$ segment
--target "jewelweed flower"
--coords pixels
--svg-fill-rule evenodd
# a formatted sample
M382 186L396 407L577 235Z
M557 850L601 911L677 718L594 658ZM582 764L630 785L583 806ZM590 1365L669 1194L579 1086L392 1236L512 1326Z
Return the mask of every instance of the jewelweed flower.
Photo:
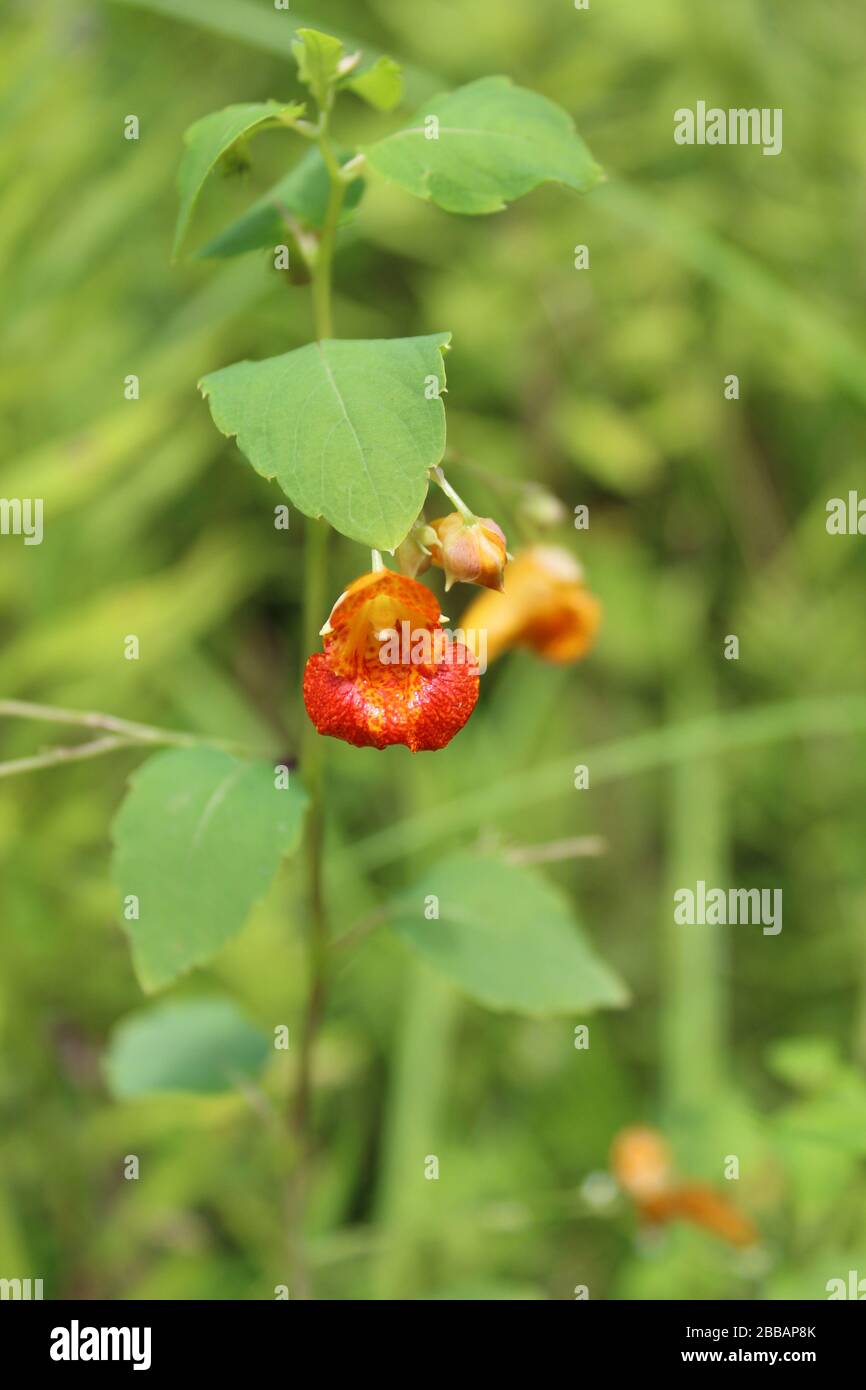
M601 604L584 585L581 567L569 552L558 547L538 545L518 553L508 568L503 592L479 595L462 616L461 625L467 632L487 630L487 652L489 661L512 647L527 647L546 660L563 664L575 661L585 655L593 644L601 618Z
M656 1196L667 1189L671 1182L673 1170L672 1158L669 1146L660 1133L648 1127L634 1126L623 1130L617 1135L611 1149L611 1158L613 1171L620 1185L631 1197L642 1201Z
M635 1126L624 1130L616 1137L611 1150L611 1165L621 1187L632 1199L643 1220L654 1225L661 1225L675 1219L685 1219L735 1246L747 1246L756 1243L758 1236L753 1224L725 1197L706 1184L680 1181L675 1176L670 1150L664 1138L650 1127Z
M428 587L407 576L383 569L357 578L337 601L322 632L324 650L309 657L304 675L304 698L307 711L318 732L356 745L380 748L405 743L413 752L444 748L467 721L478 699L479 673L476 659L468 647L443 633L438 602ZM411 632L411 643L397 644L398 657L394 660L395 632Z
M446 516L432 520L429 525L435 535L429 546L433 563L443 569L446 577L446 592L457 582L473 583L495 590L501 590L503 586L503 574L507 560L506 537L494 519L464 516L457 511Z

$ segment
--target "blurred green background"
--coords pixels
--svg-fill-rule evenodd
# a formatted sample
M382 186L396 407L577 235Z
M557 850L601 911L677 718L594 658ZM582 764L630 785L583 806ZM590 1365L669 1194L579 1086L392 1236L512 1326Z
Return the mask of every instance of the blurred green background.
M452 479L475 508L513 528L513 493L478 474L545 482L568 506L590 505L590 531L555 538L576 548L606 612L600 644L583 666L554 670L518 653L488 673L476 716L446 752L422 758L329 745L329 895L334 931L345 931L445 847L495 837L517 846L591 833L607 841L601 857L552 866L595 944L631 986L633 1006L592 1020L589 1051L573 1048L574 1019L543 1023L485 1013L411 961L396 941L376 932L339 968L316 1072L320 1153L307 1226L314 1292L322 1298L570 1298L580 1283L596 1298L824 1298L826 1280L866 1269L866 943L864 937L866 570L862 539L826 535L825 503L861 483L866 366L862 269L866 35L857 3L650 0L577 12L566 0L321 2L278 13L270 0L152 0L152 4L6 0L0 49L2 375L0 379L0 496L45 497L45 544L0 537L0 693L298 750L300 528L273 530L274 492L215 431L194 383L212 368L297 347L312 336L307 292L274 273L264 252L229 262L169 261L181 133L198 116L229 103L298 93L289 34L306 20L408 66L408 109L434 91L501 70L570 110L609 181L584 199L547 186L495 218L454 218L371 179L358 220L341 236L335 303L338 333L361 338L452 330L447 407ZM291 1061L273 1063L261 1095L112 1102L100 1062L115 1023L143 1005L108 882L108 827L138 757L124 755L0 783L0 1276L44 1277L46 1298L266 1298L288 1278L282 1203L289 1158L267 1114L291 1084ZM612 1137L638 1121L665 1131L684 1174L722 1186L761 1229L760 1250L739 1254L702 1231L676 1226L648 1240L623 1196L598 1202ZM297 1024L305 990L297 880L290 867L246 932L173 994L229 993L262 1028ZM670 892L696 881L784 889L784 928L673 929ZM784 152L674 145L673 111L696 103L784 108ZM258 140L252 174L208 189L191 247L253 200L284 167L294 140L272 133ZM389 123L347 97L336 130L350 145ZM34 752L52 731L4 720L2 758ZM342 541L332 548L332 596L368 559ZM740 1183L720 1182L726 1154L740 1157ZM123 1156L141 1155L142 1180L123 1181ZM125 633L141 637L141 661L123 660ZM574 791L572 767L586 762L591 790ZM739 635L740 661L722 658L725 635ZM573 269L575 245L590 246L590 270ZM127 374L141 376L140 400L123 399ZM140 141L123 140L126 115L140 117ZM727 374L740 376L741 400L723 399ZM429 1153L440 1157L440 1181L422 1178Z

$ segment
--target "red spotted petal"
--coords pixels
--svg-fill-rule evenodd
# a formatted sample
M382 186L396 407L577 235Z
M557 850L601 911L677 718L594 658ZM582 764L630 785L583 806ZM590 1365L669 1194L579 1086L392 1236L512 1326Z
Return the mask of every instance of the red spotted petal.
M414 752L444 748L467 721L478 699L479 673L470 652L460 644L453 643L454 663L441 662L433 675L427 675L417 668L390 667L400 678L376 683L362 676L354 680L333 673L324 654L314 654L307 662L304 681L304 698L308 714L321 734L339 738L353 745L381 748L402 742Z
M431 591L413 579L385 570L358 578L339 599L324 630L324 652L308 658L304 680L304 700L309 715L319 732L359 746L384 747L402 742L413 751L442 749L468 720L478 698L479 672L473 653L441 632L439 606ZM396 648L400 659L384 660L384 634L405 629L412 637ZM422 639L417 650L413 645L415 637Z

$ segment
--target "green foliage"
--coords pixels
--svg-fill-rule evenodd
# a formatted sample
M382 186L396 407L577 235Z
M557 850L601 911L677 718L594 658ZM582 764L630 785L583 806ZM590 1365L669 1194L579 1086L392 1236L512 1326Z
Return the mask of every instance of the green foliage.
M195 966L209 961L244 925L252 906L266 894L283 857L298 846L306 797L293 778L288 787L276 787L274 768L264 763L248 762L216 749L196 748L157 753L133 776L129 791L113 825L113 878L122 900L138 898L138 916L127 920L136 972L142 985L148 992L165 986Z
M604 1007L622 1007L628 1000L628 991L582 936L567 901L549 882L531 870L503 863L501 859L460 853L432 866L423 882L392 905L389 918L398 936L486 1007L545 1017ZM437 900L439 917L433 921L425 917L425 904L431 894Z
M866 1078L861 1070L844 1062L827 1039L804 1037L783 1039L771 1049L769 1059L772 1070L800 1092L796 1099L779 1110L774 1118L778 1136L783 1143L804 1142L812 1149L825 1146L844 1154L866 1157Z
M780 1040L769 1050L768 1065L771 1071L796 1089L807 1093L838 1085L844 1079L846 1071L831 1040L819 1037L793 1037Z
M185 238L196 202L209 175L220 163L231 168L243 167L244 160L243 143L253 135L269 128L292 125L305 109L301 103L284 104L274 101L247 103L230 106L201 118L188 129L184 137L186 147L178 175L180 202L175 231L173 253L176 257Z
M385 112L390 111L400 103L403 93L403 82L400 66L393 59L382 55L373 65L358 72L345 79L342 85L356 94L378 111Z
M210 374L199 383L220 432L237 438L239 448L263 477L276 479L294 505L307 516L324 518L342 534L371 547L391 550L403 540L425 500L428 470L440 461L445 447L445 411L438 393L446 383L442 356L451 335L435 334L424 337L373 341L324 341L260 362L242 362Z
M200 114L247 95L285 92L291 29L306 19L341 35L347 52L399 54L413 108L488 71L505 71L572 113L610 180L580 203L546 187L491 224L443 217L378 177L337 257L337 327L359 340L448 326L460 351L449 371L449 475L476 510L499 517L514 547L520 481L531 478L592 513L589 533L555 533L576 551L606 614L598 648L576 669L542 667L520 652L487 672L480 706L453 748L426 759L329 747L327 898L333 934L345 934L451 846L493 834L518 847L589 833L607 840L607 853L549 870L633 995L632 1007L592 1018L589 1050L574 1051L570 1018L532 1019L480 1009L385 930L339 958L316 1071L317 1183L308 1232L315 1295L329 1301L366 1299L385 1282L393 1297L421 1300L475 1288L569 1301L581 1270L594 1298L825 1299L827 1281L864 1265L866 1207L862 1104L828 1057L863 1078L866 1055L862 870L865 827L866 551L823 530L826 498L861 488L866 359L850 274L863 252L849 192L866 178L861 94L866 38L856 6L790 6L774 32L768 5L592 5L585 14L555 0L463 5L457 35L436 6L330 0L280 11L260 0L119 0L96 7L77 1L2 9L0 282L6 352L0 382L1 496L46 498L46 544L0 538L0 695L96 710L299 753L301 529L274 531L267 487L251 468L234 468L190 377L239 356L266 358L309 340L307 290L289 286L256 256L165 271L179 131ZM142 1004L106 871L106 828L139 753L0 781L0 1095L0 1270L44 1273L46 1298L268 1298L285 1276L284 1154L247 1100L160 1095L119 1107L100 1084L98 1058L119 1018ZM685 1225L644 1240L624 1198L600 1209L582 1194L620 1128L646 1120L705 1155L682 1176L714 1183L752 1215L763 1237L755 1259ZM711 825L723 884L785 886L785 928L775 939L736 927L673 958L665 879L681 871L684 833L665 817L705 822L704 783L676 810L672 782L707 761L719 785ZM230 993L254 1019L301 1020L304 1002L302 863L293 857L246 929L194 977L209 994ZM784 105L785 153L671 146L671 109L710 83L719 105ZM681 1066L700 1083L716 1040L685 1003L715 994L722 1023L721 1070L738 1106L678 1112L670 1097ZM256 188L228 179L217 189L227 223L279 179L307 143L275 134L256 145ZM673 723L672 702L698 657L716 684L712 709ZM379 140L382 120L347 96L336 109L337 142ZM38 752L55 731L1 719L2 759ZM354 541L332 538L329 599L367 563ZM267 1068L266 1097L284 1114L291 1068ZM143 1182L118 1182L119 1155L146 1152ZM142 114L142 140L119 143L121 112ZM443 1153L443 1182L424 1182L418 1158ZM720 1183L720 1154L741 1154L741 1181ZM120 634L141 635L142 661L120 660ZM124 371L141 371L141 400L120 399ZM46 344L74 342L58 370L47 370ZM723 662L720 637L740 633L741 660ZM739 371L741 401L723 400L721 377ZM590 245L591 270L571 269L575 241ZM574 791L574 763L590 764L591 791ZM684 598L697 601L693 626L672 621Z
M311 149L300 162L296 165L247 211L204 245L196 253L197 258L225 258L266 247L272 248L282 242L288 234L283 212L289 212L310 228L321 229L327 207L329 188L328 174L318 149ZM350 221L363 196L364 181L359 175L348 183L340 219L341 225Z
M301 28L296 31L297 36L292 43L292 51L298 65L298 77L310 90L319 107L325 109L330 105L343 49L339 39L309 28Z
M484 77L450 93L444 93L430 100L408 125L365 149L371 167L417 196L454 213L479 214L496 212L546 181L557 182L584 193L596 183L602 174L565 112L543 96L514 85L507 77ZM438 120L438 128L431 126L431 118Z
M179 1002L168 1002L125 1017L112 1034L105 1060L105 1070L111 1093L120 1100L159 1092L219 1093L257 1078L270 1051L270 1041L244 1017L232 1002L222 999L197 998Z

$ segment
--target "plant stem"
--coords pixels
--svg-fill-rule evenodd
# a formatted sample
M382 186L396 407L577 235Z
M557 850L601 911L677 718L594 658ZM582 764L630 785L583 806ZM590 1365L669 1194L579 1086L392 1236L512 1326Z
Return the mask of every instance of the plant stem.
M677 925L673 916L673 892L702 879L713 885L727 882L724 770L722 759L707 757L681 762L673 768L669 783L667 868L661 927L663 957L660 968L662 1105L666 1131L675 1142L680 1161L693 1168L700 1163L712 1129L712 1112L721 1110L724 1094L728 1014L727 987L727 939L717 927ZM692 665L687 672L673 671L668 706L672 723L695 710L711 707L714 696L710 673ZM697 651L698 632L687 633L682 649Z
M448 482L441 467L437 467L432 470L432 476L439 487L452 502L466 522L471 524L476 519L474 515L459 495Z
M306 881L308 986L301 1031L297 1077L288 1120L297 1146L296 1162L287 1197L288 1244L292 1261L293 1298L310 1299L311 1292L302 1227L306 1206L314 1148L310 1117L315 1043L324 1012L329 960L328 934L323 879L324 805L324 741L303 710L302 773L310 799L304 847ZM307 520L305 534L303 627L304 653L315 649L326 601L327 525L321 521Z
M242 745L222 740L203 739L194 735L128 721L106 713L91 711L79 711L8 699L0 701L0 716L53 723L104 731L106 736L86 743L49 749L31 756L0 763L0 779L66 763L84 760L125 748L140 747L171 746L184 748L209 745L249 752Z
M306 1135L312 1079L312 1051L323 1008L326 984L328 948L327 923L324 897L322 856L324 832L324 741L304 712L302 770L310 801L306 830L305 856L307 889L309 990L302 1032L297 1089L292 1112L293 1127L304 1149L309 1148ZM304 568L304 649L307 654L316 647L326 601L327 525L310 519L306 525Z
M428 1279L426 1254L432 1260L442 1253L435 1248L441 1237L441 1211L434 1199L437 1183L424 1180L427 1157L442 1156L445 1139L443 1128L460 1006L458 992L423 961L409 961L401 987L403 1010L389 1081L382 1137L376 1200L376 1223L384 1238L375 1272L374 1298L393 1300L417 1295ZM435 773L417 759L408 768L403 787L406 813L427 802L435 783ZM407 856L399 873L406 887L421 869L420 856Z
M57 747L32 756L0 763L0 779L11 776L31 772L43 768L96 757L119 749L140 746L139 741L113 736L107 736L100 739L74 746Z
M308 989L302 1026L296 1088L289 1121L298 1146L296 1166L288 1196L289 1241L293 1257L294 1296L304 1299L311 1296L302 1230L314 1148L310 1118L315 1043L324 1012L329 966L328 930L323 877L324 805L324 741L303 711L302 772L310 800L306 829L305 855L308 917L307 932ZM337 228L346 188L327 135L327 113L323 113L319 147L330 178L328 205L312 273L312 293L315 334L319 341L332 336L332 267ZM308 655L318 647L320 629L327 612L327 524L311 519L305 523L303 618L304 654Z
M312 274L313 316L316 336L319 341L331 337L333 333L332 302L332 268L337 229L347 187L340 177L339 166L330 143L325 125L317 143L330 177L330 189L326 213Z
M125 740L158 744L174 744L180 746L193 746L203 741L196 736L129 721L102 712L79 711L9 699L0 700L0 717L13 717L102 730L119 735Z
M591 766L593 786L674 766L698 758L718 758L795 739L866 737L866 697L849 695L807 698L703 715L675 725L666 723L526 769L512 772L475 790L462 789L461 793L356 841L352 851L371 871L465 831L472 831L486 818L527 811L554 798L571 794L573 768L577 759Z

